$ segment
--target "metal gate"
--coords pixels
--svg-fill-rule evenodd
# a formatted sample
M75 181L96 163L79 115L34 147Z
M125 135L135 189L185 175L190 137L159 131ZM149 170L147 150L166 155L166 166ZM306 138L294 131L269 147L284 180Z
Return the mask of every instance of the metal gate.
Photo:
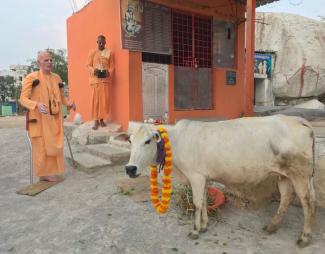
M175 91L174 100L176 110L193 109L212 109L212 85L211 78L212 68L212 20L209 18L190 15L174 11L172 16L173 36L173 62L175 67L174 80Z

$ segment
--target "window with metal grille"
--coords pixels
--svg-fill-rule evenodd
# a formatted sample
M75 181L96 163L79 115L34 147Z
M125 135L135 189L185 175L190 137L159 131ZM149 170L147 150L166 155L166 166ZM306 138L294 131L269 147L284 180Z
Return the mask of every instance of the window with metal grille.
M196 67L211 67L211 58L212 30L211 19L209 18L194 16L177 12L173 12L173 46L174 54L173 58L175 66Z
M196 65L198 65L198 67L203 67L210 68L211 66L211 41L212 37L211 24L211 19L209 18L198 17L194 17L194 43L195 47L194 56L195 54L194 63Z
M174 54L173 57L174 65L181 66L192 67L193 63L193 38L192 33L193 27L192 16L183 13L173 12L173 17L172 21L173 27L173 50Z

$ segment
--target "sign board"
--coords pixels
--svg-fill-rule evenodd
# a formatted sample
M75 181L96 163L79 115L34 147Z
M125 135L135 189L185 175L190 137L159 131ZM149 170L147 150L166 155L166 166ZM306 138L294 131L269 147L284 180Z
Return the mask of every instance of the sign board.
M229 85L235 85L236 83L236 72L234 71L226 71L226 84Z
M130 50L163 54L172 54L171 41L171 12L169 8L152 3L146 0L121 0L121 15L122 47Z
M143 26L144 21L143 20L143 0L120 0L121 21L121 25L122 45L123 48L132 50L137 51L142 51L143 47L143 35L144 31Z
M255 53L254 60L254 73L255 77L263 77L271 79L272 78L273 68L273 62L274 54L268 53Z

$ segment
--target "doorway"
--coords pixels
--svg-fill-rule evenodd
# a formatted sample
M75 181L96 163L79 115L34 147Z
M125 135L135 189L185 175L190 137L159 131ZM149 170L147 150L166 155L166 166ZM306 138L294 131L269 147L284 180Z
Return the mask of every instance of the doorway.
M145 120L152 119L157 120L161 120L166 121L168 117L168 65L166 64L153 63L147 62L143 62L142 65L142 87L143 109L143 116Z

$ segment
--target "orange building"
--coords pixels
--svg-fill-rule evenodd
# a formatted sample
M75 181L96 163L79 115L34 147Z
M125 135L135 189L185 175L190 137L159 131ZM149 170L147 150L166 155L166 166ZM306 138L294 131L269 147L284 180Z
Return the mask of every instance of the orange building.
M129 121L142 121L148 118L163 118L170 123L182 118L213 118L217 117L232 118L253 114L254 79L253 75L255 28L255 7L277 0L114 0L92 0L88 5L67 19L68 46L68 61L70 97L74 99L84 120L90 120L91 112L91 88L88 83L87 57L90 50L96 47L96 39L99 34L105 35L108 47L113 51L115 66L112 86L110 119L115 122L121 124L123 129L127 129Z

